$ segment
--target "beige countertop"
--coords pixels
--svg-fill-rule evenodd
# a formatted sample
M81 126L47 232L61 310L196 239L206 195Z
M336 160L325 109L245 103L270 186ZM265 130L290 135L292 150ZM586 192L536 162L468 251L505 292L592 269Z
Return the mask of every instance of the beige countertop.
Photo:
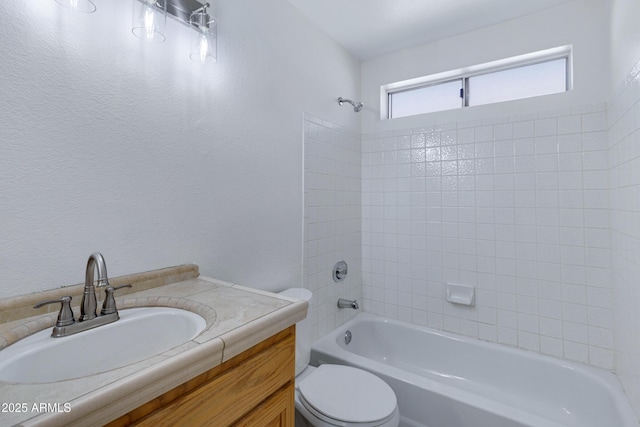
M164 306L184 308L200 314L207 322L206 329L194 339L180 346L140 362L102 373L81 378L42 384L17 384L0 382L0 426L98 426L118 417L182 383L216 366L276 333L292 325L306 316L307 303L214 279L197 277L129 294L117 299L119 310L137 306ZM6 322L0 326L0 347L15 341L16 331L23 336L49 326L56 319L53 314L43 315ZM88 351L87 357L91 357L91 352L100 352L99 347Z

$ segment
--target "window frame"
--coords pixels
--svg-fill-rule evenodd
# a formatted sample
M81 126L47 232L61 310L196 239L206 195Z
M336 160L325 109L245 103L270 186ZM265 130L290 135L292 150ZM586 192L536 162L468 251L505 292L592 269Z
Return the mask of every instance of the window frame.
M392 119L391 98L394 93L399 93L450 82L462 79L462 85L464 92L461 101L461 109L468 108L469 100L468 80L473 77L548 62L564 58L566 62L566 92L573 90L573 61L572 56L573 48L572 44L553 48L502 59L449 71L383 85L380 88L380 120ZM396 118L411 117L413 116L396 117ZM442 111L452 111L450 110L438 110ZM482 105L492 105L492 103ZM527 99L531 97L518 99Z

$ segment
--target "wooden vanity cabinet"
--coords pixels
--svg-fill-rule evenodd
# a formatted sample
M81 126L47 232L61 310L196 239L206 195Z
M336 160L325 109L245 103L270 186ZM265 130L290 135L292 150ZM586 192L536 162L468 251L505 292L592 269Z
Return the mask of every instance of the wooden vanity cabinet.
M221 427L225 426L270 427L294 427L295 337L295 326L291 326L216 367L171 390L106 425L110 427L131 426L147 427L170 426L200 427L204 426Z

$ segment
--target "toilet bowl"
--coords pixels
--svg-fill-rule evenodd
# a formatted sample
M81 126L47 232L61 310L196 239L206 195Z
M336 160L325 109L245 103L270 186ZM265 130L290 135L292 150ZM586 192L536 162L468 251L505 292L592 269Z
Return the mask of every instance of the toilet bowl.
M399 425L399 414L395 393L385 382L376 376L361 369L339 365L324 364L316 368L310 366L296 377L296 410L301 413L310 425L316 427L342 426L347 427L395 427Z
M296 427L306 426L321 427L398 427L400 419L396 396L391 387L378 377L361 369L342 365L324 364L317 367L309 366L311 342L311 329L310 320L312 309L312 293L308 290L300 288L292 288L279 293L288 297L305 300L309 303L307 318L296 324L296 368L295 391Z

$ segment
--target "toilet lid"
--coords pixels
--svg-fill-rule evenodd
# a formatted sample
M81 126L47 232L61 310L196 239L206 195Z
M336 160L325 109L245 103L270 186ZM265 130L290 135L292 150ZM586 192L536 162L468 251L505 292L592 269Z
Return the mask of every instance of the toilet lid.
M363 423L381 420L390 416L397 406L396 396L391 387L378 377L361 369L339 365L323 364L308 376L302 380L298 386L299 392L306 402L319 412L333 419L353 423Z

